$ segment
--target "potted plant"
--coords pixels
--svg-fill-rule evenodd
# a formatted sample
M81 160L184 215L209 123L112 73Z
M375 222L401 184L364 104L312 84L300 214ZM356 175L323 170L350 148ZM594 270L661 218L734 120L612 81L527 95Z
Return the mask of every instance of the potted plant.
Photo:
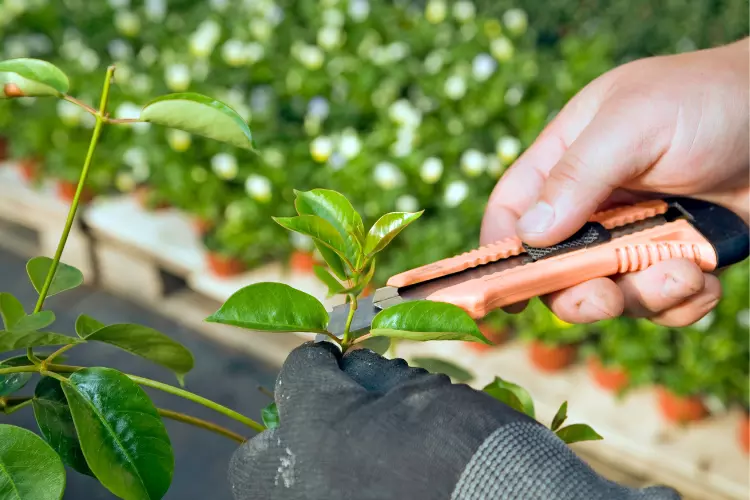
M577 357L579 344L586 338L588 329L587 325L577 325L566 323L558 318L537 299L530 302L528 307L518 319L518 335L528 343L528 355L532 364L540 370L546 372L554 372L562 370L574 363Z

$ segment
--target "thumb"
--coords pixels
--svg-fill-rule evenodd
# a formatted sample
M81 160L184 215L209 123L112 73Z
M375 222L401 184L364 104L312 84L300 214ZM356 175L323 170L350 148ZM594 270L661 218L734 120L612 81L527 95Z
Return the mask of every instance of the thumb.
M520 238L528 244L541 247L556 244L572 235L584 225L600 204L606 200L615 189L644 173L664 152L668 145L668 131L663 128L651 127L644 124L643 108L638 106L610 105L601 108L590 122L574 140L551 170L544 182L537 202L521 216L517 224L517 231Z

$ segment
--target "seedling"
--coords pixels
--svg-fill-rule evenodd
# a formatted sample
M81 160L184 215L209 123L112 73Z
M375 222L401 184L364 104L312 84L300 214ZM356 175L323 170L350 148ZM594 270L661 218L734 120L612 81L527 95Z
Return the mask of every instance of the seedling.
M181 385L193 366L193 356L185 347L156 330L136 324L106 324L83 314L75 322L76 337L47 331L56 319L54 313L43 308L47 297L76 288L84 282L81 271L60 261L80 200L103 127L145 121L182 130L253 151L251 129L230 107L203 95L187 93L162 96L145 105L139 119L112 119L106 109L115 69L107 68L98 110L68 95L68 79L62 71L48 62L31 59L0 61L0 97L14 98L51 96L72 102L93 115L96 122L69 212L54 258L36 257L27 262L27 272L39 298L30 314L12 294L0 292L0 312L5 330L0 331L0 353L26 348L26 355L0 361L0 411L7 414L32 406L42 437L19 427L0 424L0 496L24 500L56 500L62 497L66 481L64 464L80 473L92 476L115 495L125 499L160 499L170 487L174 466L173 450L162 420L168 417L242 442L247 438L208 421L155 406L141 386L157 389L204 405L259 432L279 425L278 411L273 403L262 411L263 424L184 389L106 367L79 367L59 363L62 353L88 342L103 342L171 369ZM323 304L308 294L279 283L260 283L238 290L208 321L255 330L282 332L308 332L326 335L344 351L356 346L370 346L384 351L391 339L487 341L467 312L450 304L416 300L389 308L376 316L368 333L354 335L350 328L359 299L375 273L376 257L403 229L420 217L421 213L386 213L366 232L361 218L344 196L334 191L319 189L296 193L297 216L274 219L283 227L310 236L329 268L318 267L315 274L328 286L330 294L345 294L349 305L348 321L341 339L328 331L328 314ZM485 391L533 417L533 403L523 388L497 380ZM566 414L562 408L553 429L566 442L600 438L594 431L571 426L557 430ZM33 396L15 396L30 380L34 373L41 375ZM418 363L439 371L449 365L418 359ZM59 345L55 351L44 355L35 349Z

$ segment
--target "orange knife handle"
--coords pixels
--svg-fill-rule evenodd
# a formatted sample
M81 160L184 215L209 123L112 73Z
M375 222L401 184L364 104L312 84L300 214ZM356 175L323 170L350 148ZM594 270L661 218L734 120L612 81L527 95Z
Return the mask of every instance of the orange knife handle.
M643 270L658 262L679 258L692 260L705 271L713 271L717 265L717 255L711 243L686 220L677 220L613 240L596 246L542 259L536 262L516 267L440 290L428 296L428 300L451 303L465 309L475 320L484 317L492 310L535 297L559 291L592 279Z

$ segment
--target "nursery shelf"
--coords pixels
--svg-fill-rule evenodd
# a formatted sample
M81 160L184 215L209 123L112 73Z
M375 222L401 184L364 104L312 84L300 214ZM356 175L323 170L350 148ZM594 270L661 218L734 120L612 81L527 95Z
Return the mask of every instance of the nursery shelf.
M420 344L403 342L398 345L397 356L407 359L418 356L427 356L449 359L470 371L476 378L471 384L481 388L497 376L521 385L529 391L536 402L538 419L549 424L562 401L568 401L569 423L583 422L591 425L604 437L604 441L575 445L576 450L585 458L626 469L631 477L641 477L644 484L667 484L677 489L688 499L710 499L747 500L750 470L747 456L742 453L736 441L740 414L728 413L681 428L663 420L657 410L654 391L645 389L634 391L621 400L594 385L583 366L576 366L557 374L542 374L530 364L524 345L516 343L500 346L488 351L476 352L457 342L429 342Z
M67 217L69 206L56 195L54 183L49 181L42 182L38 187L32 187L24 181L15 163L0 163L0 245L14 251L30 255L40 255L53 257ZM65 251L62 256L62 261L78 268L82 271L87 282L92 282L94 278L94 268L90 240L78 219L70 231Z

